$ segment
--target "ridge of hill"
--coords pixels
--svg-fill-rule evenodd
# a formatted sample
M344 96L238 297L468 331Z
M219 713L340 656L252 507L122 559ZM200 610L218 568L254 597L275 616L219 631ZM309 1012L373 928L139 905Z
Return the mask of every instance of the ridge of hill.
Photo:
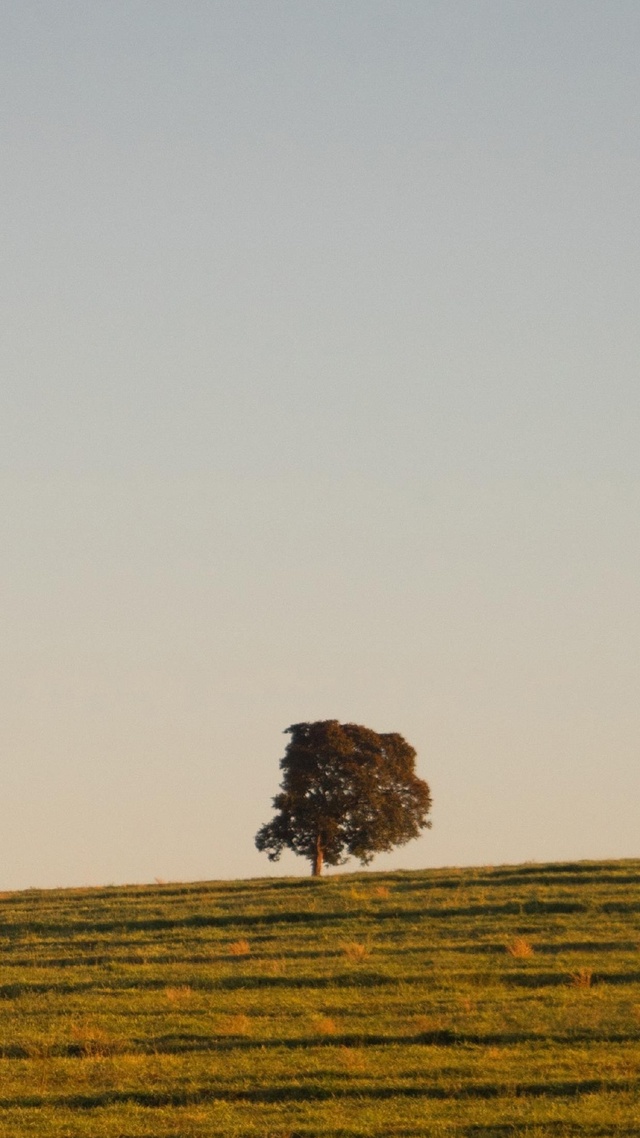
M421 1135L496 1138L508 1135L640 1135L640 859L334 875L323 879L288 878L19 892L0 895L0 1136L52 1138L208 1138L219 1135L258 1138L416 1138Z

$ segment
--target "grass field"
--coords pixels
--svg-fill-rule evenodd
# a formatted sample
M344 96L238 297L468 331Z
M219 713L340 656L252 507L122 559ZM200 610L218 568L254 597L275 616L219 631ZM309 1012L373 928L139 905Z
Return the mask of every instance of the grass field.
M231 1136L389 1136L640 1135L640 860L337 876L320 880L301 878L3 894L0 903L2 970L0 981L0 1136L104 1138Z

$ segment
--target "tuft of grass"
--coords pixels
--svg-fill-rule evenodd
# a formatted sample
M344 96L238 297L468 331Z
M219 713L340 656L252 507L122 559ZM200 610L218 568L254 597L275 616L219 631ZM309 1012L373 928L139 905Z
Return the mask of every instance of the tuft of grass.
M193 994L192 988L188 985L183 985L178 987L169 987L165 988L165 995L170 1004L178 1005L183 1004L189 1001Z
M82 1058L103 1059L116 1054L121 1048L118 1042L109 1036L105 1030L96 1025L84 1023L76 1024L71 1025L72 1050Z
M437 1016L415 1015L410 1022L410 1030L412 1034L421 1035L435 1035L447 1029L441 1017Z
M373 892L375 896L381 899L387 899L391 894L391 890L389 886L385 885L378 885L374 887Z
M593 978L593 970L587 967L583 967L571 974L570 979L573 986L579 988L585 989L591 987Z
M265 974L272 976L280 976L284 975L286 968L286 961L281 957L280 959L273 959L264 961L262 967Z
M352 963L361 963L368 957L370 949L365 944L357 942L348 942L342 946L345 955Z
M325 1015L319 1015L314 1017L313 1024L315 1030L318 1034L330 1036L336 1034L338 1029L335 1021L332 1017Z
M229 944L228 950L231 955L236 957L243 956L250 954L251 949L248 940L244 939L240 939Z
M530 958L534 953L533 945L524 937L516 937L505 945L506 951L511 957L519 959Z
M342 1046L340 1049L340 1059L347 1072L352 1073L360 1073L364 1071L366 1067L365 1056L361 1048L357 1048Z
M247 1015L243 1014L238 1014L233 1016L228 1016L221 1025L223 1034L231 1036L245 1036L249 1034L251 1029L251 1021Z

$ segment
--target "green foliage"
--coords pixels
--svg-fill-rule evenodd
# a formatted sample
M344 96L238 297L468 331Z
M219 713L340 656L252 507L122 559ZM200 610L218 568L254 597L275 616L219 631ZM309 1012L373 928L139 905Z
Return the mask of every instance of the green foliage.
M9 894L0 899L0 1138L448 1138L628 1138L640 1131L640 861L336 876Z
M267 853L271 861L277 861L285 847L310 860L315 876L321 872L323 863L333 866L342 865L348 856L356 856L363 865L369 864L376 852L388 851L418 836L421 830L431 824L426 820L431 804L429 788L415 773L415 751L398 733L379 734L365 727L328 720L293 725L285 731L293 736L280 763L283 774L280 793L272 800L277 815L260 829L256 837L256 848Z

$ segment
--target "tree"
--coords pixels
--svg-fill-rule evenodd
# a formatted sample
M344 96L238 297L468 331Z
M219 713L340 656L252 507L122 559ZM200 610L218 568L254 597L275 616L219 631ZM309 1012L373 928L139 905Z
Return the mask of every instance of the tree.
M431 805L429 786L415 774L415 751L399 733L379 734L363 726L327 720L292 725L284 732L292 737L279 764L283 774L280 791L272 801L277 814L257 832L255 842L258 849L267 853L270 861L277 861L285 847L311 861L313 876L319 876L325 863L332 866L343 864L349 856L356 856L363 865L369 864L375 853L389 850L419 836L420 830L431 826L427 818Z

